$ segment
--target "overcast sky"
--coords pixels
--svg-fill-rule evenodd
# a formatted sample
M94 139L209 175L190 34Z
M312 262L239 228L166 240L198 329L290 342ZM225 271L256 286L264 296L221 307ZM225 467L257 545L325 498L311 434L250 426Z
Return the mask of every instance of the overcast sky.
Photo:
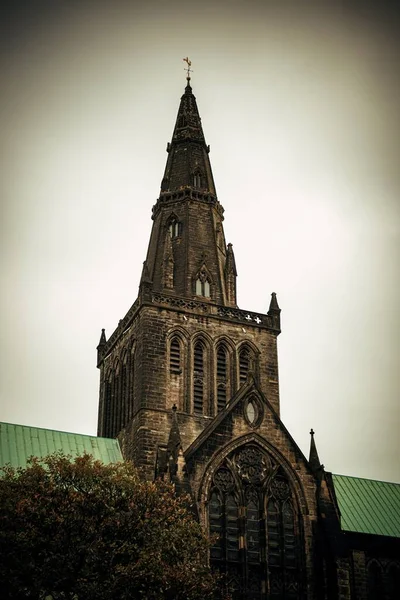
M90 434L96 433L98 386L95 349L103 326L109 336L135 299L151 228L151 208L157 198L181 94L185 85L183 56L192 58L192 84L202 119L219 199L225 210L225 238L234 245L238 274L239 307L266 313L272 291L277 292L282 312L282 333L278 339L282 419L303 451L308 454L310 427L314 428L321 461L333 472L400 482L399 439L400 342L399 295L400 286L399 133L400 79L399 20L390 3L360 3L360 10L341 7L341 2L229 1L202 2L42 1L11 2L1 38L2 156L1 309L0 420Z

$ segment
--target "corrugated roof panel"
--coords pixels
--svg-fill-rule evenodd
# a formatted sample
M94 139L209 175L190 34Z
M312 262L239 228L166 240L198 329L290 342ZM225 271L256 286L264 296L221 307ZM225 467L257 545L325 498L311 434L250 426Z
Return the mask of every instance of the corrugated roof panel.
M27 459L32 455L40 458L58 451L75 456L82 455L85 451L106 464L123 460L118 441L114 439L102 438L80 434L71 433L6 423L0 423L0 467L8 463L15 467L26 467Z
M336 494L341 514L341 520L342 530L395 537L400 537L400 484L372 480L332 474Z

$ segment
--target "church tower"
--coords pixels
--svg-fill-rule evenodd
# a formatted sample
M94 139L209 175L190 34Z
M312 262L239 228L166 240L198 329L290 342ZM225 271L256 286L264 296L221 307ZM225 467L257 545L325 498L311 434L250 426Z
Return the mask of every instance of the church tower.
M280 310L274 292L266 315L237 307L235 259L232 244L226 243L223 224L224 211L218 199L210 161L210 148L206 142L195 97L188 78L180 103L158 199L152 210L153 225L137 299L107 341L104 329L97 349L100 374L98 436L118 437L124 456L143 468L148 478L160 477L167 478L192 495L200 519L204 526L220 536L211 551L211 563L227 574L236 599L315 598L313 531L317 525L317 494L327 489L280 420L277 348L277 337L280 332Z
M101 374L98 434L107 437L122 435L125 455L147 469L149 477L154 475L157 448L166 443L171 422L171 409L176 406L184 448L188 447L204 429L226 406L249 377L253 378L279 414L279 399L276 339L280 331L280 310L274 293L268 314L258 314L237 308L236 293L236 267L232 244L226 244L223 225L224 211L217 197L209 156L210 147L206 143L195 97L189 79L181 100L171 142L167 146L168 157L159 197L152 210L153 225L146 259L143 266L138 298L107 341L103 330L98 347L98 365Z

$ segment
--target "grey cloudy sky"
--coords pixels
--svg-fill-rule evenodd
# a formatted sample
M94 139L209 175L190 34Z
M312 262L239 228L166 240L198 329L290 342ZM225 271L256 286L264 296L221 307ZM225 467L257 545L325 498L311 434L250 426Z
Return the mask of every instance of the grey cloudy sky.
M192 2L55 1L17 2L10 4L1 35L2 156L2 252L0 420L90 434L96 433L98 380L95 349L103 326L109 336L135 299L151 227L151 208L158 194L178 105L185 83L183 56L193 59L193 85L205 131L219 199L225 209L225 235L234 246L237 263L239 305L244 309L267 312L271 292L276 290L282 311L282 333L279 339L280 379L282 419L304 452L308 452L310 426L315 429L320 458L329 471L400 482L399 439L399 357L400 323L398 311L400 238L399 116L400 96L398 16L390 3L351 3L246 1Z

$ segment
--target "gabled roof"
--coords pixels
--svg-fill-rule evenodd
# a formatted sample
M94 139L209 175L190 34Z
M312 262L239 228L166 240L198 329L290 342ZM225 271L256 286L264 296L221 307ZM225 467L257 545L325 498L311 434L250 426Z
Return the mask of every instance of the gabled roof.
M311 468L306 458L275 410L258 386L252 374L249 374L246 381L226 405L209 424L184 452L185 460L189 461L199 449L203 446L218 427L236 407L242 401L253 393L260 399L269 410L287 438L296 450L299 457L302 457L304 464Z
M333 474L332 477L341 514L341 527L345 531L395 537L400 537L400 484Z
M0 467L9 464L14 467L26 467L28 457L33 456L40 458L58 451L75 457L87 453L106 464L122 461L123 459L118 441L114 439L109 439L75 433L71 433L7 423L0 423Z

